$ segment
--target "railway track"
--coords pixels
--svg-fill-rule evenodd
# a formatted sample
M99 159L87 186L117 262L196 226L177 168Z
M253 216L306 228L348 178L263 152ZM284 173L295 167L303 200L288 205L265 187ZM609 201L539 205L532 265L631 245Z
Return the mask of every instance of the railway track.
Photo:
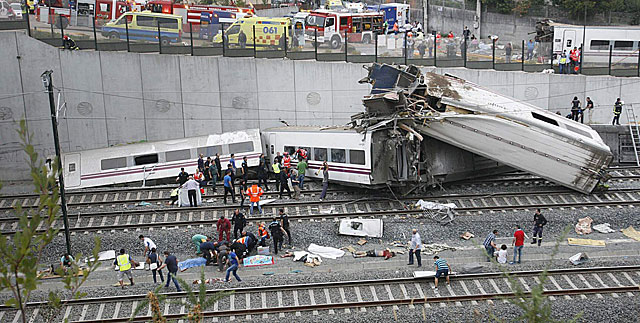
M471 215L483 212L505 212L509 210L526 210L538 208L572 208L624 206L634 206L640 204L640 189L613 189L605 192L588 195L580 194L564 189L533 192L515 192L488 194L455 194L423 197L429 201L457 204L457 215ZM217 205L192 208L178 208L146 209L119 211L106 211L86 213L70 212L69 223L71 233L80 232L119 230L146 228L172 228L197 226L201 227L214 225L221 214L230 217L236 206ZM425 215L422 210L409 208L418 198L410 197L395 200L383 197L358 200L336 199L321 201L288 201L269 204L264 206L265 215L248 216L248 222L266 222L283 207L293 221L316 221L337 220L341 218L358 218L419 217ZM15 233L19 219L13 216L0 217L0 233L6 235ZM62 229L62 220L57 220L52 226Z
M232 295L217 302L214 306L203 313L208 322L216 322L220 319L237 319L250 321L252 317L273 318L297 317L305 314L326 315L377 310L391 306L423 307L454 305L476 305L480 302L516 297L516 283L524 292L529 293L533 287L540 284L539 275L542 271L521 271L512 273L512 280L507 279L502 273L465 274L452 276L450 285L441 280L439 289L434 289L433 278L398 278L352 281L328 282L237 288ZM549 277L544 286L544 293L552 301L559 297L570 299L574 297L583 300L589 297L605 298L636 297L640 289L640 266L607 267L556 269L549 271ZM129 320L138 304L144 299L146 294L70 300L61 313L59 320L67 319L71 322L124 322ZM168 298L174 301L161 304L161 309L167 319L180 319L188 310L185 293L169 293ZM20 313L8 307L0 306L0 320L7 322L20 320ZM30 322L37 322L39 309L45 302L34 302L28 304ZM134 321L151 321L151 311L148 307L135 317ZM209 290L210 294L221 290Z
M94 190L72 191L67 192L67 205L70 209L82 207L90 207L129 204L144 202L160 205L169 200L170 191L174 187L159 187L114 188ZM510 174L476 179L448 184L454 187L467 186L471 187L482 186L526 186L559 187L546 179L520 172ZM0 211L9 211L18 206L25 208L38 208L39 196L35 194L21 194L19 195L8 195L0 196ZM640 180L640 169L634 168L620 168L610 171L612 177L611 181L622 182ZM321 190L316 182L308 180L307 188L302 192L302 196L313 196L319 194ZM356 189L342 187L338 189L330 189L329 193L352 192ZM202 197L204 201L215 198L219 199L223 197L222 194L214 194L208 193ZM274 191L264 192L267 197L276 197L279 193ZM222 185L218 185L219 191ZM268 183L273 186L273 182Z

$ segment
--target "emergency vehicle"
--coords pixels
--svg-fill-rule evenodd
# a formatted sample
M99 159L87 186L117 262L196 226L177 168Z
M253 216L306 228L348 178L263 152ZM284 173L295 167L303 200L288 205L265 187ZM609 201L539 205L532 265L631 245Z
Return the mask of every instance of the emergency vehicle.
M120 0L77 0L77 10L72 8L63 8L61 1L52 2L50 7L46 6L38 6L36 10L36 20L42 22L49 24L54 24L59 28L65 28L70 25L81 25L81 20L89 26L90 19L77 19L81 17L89 18L95 16L96 21L96 25L102 25L118 18L124 13L135 9L131 2Z
M344 41L344 34L348 31L348 42L354 42L371 43L374 38L374 31L378 32L381 31L383 22L383 14L378 12L353 13L345 12L335 12L324 10L317 10L310 13L305 20L305 41L315 41L316 32L317 30L317 42L320 44L327 44L333 49L339 48Z
M239 45L239 36L242 31L246 37L246 47L253 47L254 43L254 30L255 32L255 43L256 47L274 47L283 50L285 45L285 40L283 36L287 34L287 44L291 44L291 18L275 18L249 17L239 19L224 32L224 39L227 44ZM221 43L223 38L221 33L214 37L213 43Z
M182 20L184 24L183 29L185 30L189 30L189 24L192 24L196 33L199 29L201 22L202 13L207 12L212 14L216 11L220 11L233 13L233 15L220 21L223 23L232 23L239 18L255 14L254 8L245 8L229 6L209 5L187 5L179 3L175 3L169 0L152 0L147 2L145 8L153 12L177 15L182 16Z
M410 4L390 3L387 4L373 5L368 6L368 10L380 12L384 14L384 21L386 21L388 25L388 30L384 32L388 32L392 30L395 23L397 22L398 26L402 26L409 22L410 16Z

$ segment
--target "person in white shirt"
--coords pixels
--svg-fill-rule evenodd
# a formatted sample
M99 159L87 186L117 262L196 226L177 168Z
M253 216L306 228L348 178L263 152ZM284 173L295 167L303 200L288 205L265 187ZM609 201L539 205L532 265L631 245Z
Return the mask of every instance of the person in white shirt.
M143 243L144 247L143 255L145 258L145 263L147 264L151 263L149 261L149 253L150 255L152 249L157 248L156 244L149 238L148 237L144 237L144 235L140 235L139 238Z
M188 191L188 196L189 202L191 207L197 207L197 192L199 189L199 182L195 181L193 176L189 176L189 180L182 186Z
M507 250L507 246L504 244L503 244L498 252L498 256L497 259L498 263L502 264L506 264L507 262L507 257L508 253Z
M412 229L412 237L410 243L409 257L409 261L408 265L413 265L413 255L415 254L418 263L417 267L421 267L421 253L420 255L422 245L421 238L419 234L416 229Z

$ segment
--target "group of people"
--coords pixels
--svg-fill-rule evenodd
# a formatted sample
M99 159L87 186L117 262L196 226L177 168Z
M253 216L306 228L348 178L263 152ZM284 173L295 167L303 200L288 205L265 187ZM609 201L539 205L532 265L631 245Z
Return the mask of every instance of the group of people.
M499 264L507 264L508 248L506 244L502 244L498 250L496 240L498 231L498 230L494 230L488 234L483 243L487 256L487 261L491 261L494 257ZM513 252L513 259L509 264L521 263L522 252L525 240L527 236L518 224L516 227L512 240ZM530 244L541 246L542 242L543 228L548 222L539 209L538 208L534 214L532 226L533 226L533 238Z
M577 74L580 68L581 60L581 48L575 47L569 52L568 56L566 50L562 52L558 60L559 74Z

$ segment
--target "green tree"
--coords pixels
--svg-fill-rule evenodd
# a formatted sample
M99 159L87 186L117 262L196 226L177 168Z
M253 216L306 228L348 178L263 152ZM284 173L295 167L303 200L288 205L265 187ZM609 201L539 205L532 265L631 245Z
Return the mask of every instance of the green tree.
M216 292L211 295L207 295L207 285L205 281L205 275L204 270L202 268L197 292L194 290L191 285L182 279L177 277L179 284L186 294L186 300L189 307L189 311L183 318L190 322L199 323L204 320L203 312L215 304L219 300L232 294L233 291ZM148 293L146 298L143 302L139 303L132 315L131 320L133 320L138 313L149 306L151 306L152 314L152 319L154 323L158 323L167 322L160 310L160 304L168 301L166 295L159 293L162 285L154 291ZM181 304L180 302L174 301L173 303Z
M606 1L594 0L551 0L551 3L558 8L564 11L570 17L578 19L584 18L585 9L586 9L588 17L592 17L594 14L613 11L625 11L625 0L610 0Z
M0 268L0 291L10 291L12 296L5 301L5 305L13 307L19 311L22 322L27 323L28 315L26 306L33 291L37 289L41 278L38 269L42 259L44 250L58 234L58 230L52 226L59 216L59 193L56 180L60 168L57 160L52 163L50 170L45 166L32 145L32 136L28 133L25 120L21 120L18 132L22 143L22 147L28 158L28 163L35 193L39 195L39 206L33 210L23 210L19 204L14 210L19 220L15 234L9 237L0 234L0 257L2 261ZM76 265L66 272L60 271L67 290L71 291L74 297L82 297L83 293L79 292L80 287L97 267L97 253L100 241L96 241L96 249L94 249L94 261L89 261L87 269L81 269ZM60 308L65 303L56 295L49 295L51 304ZM81 259L82 255L78 254L75 259ZM42 231L38 231L40 227L46 228ZM81 271L83 276L78 276Z

